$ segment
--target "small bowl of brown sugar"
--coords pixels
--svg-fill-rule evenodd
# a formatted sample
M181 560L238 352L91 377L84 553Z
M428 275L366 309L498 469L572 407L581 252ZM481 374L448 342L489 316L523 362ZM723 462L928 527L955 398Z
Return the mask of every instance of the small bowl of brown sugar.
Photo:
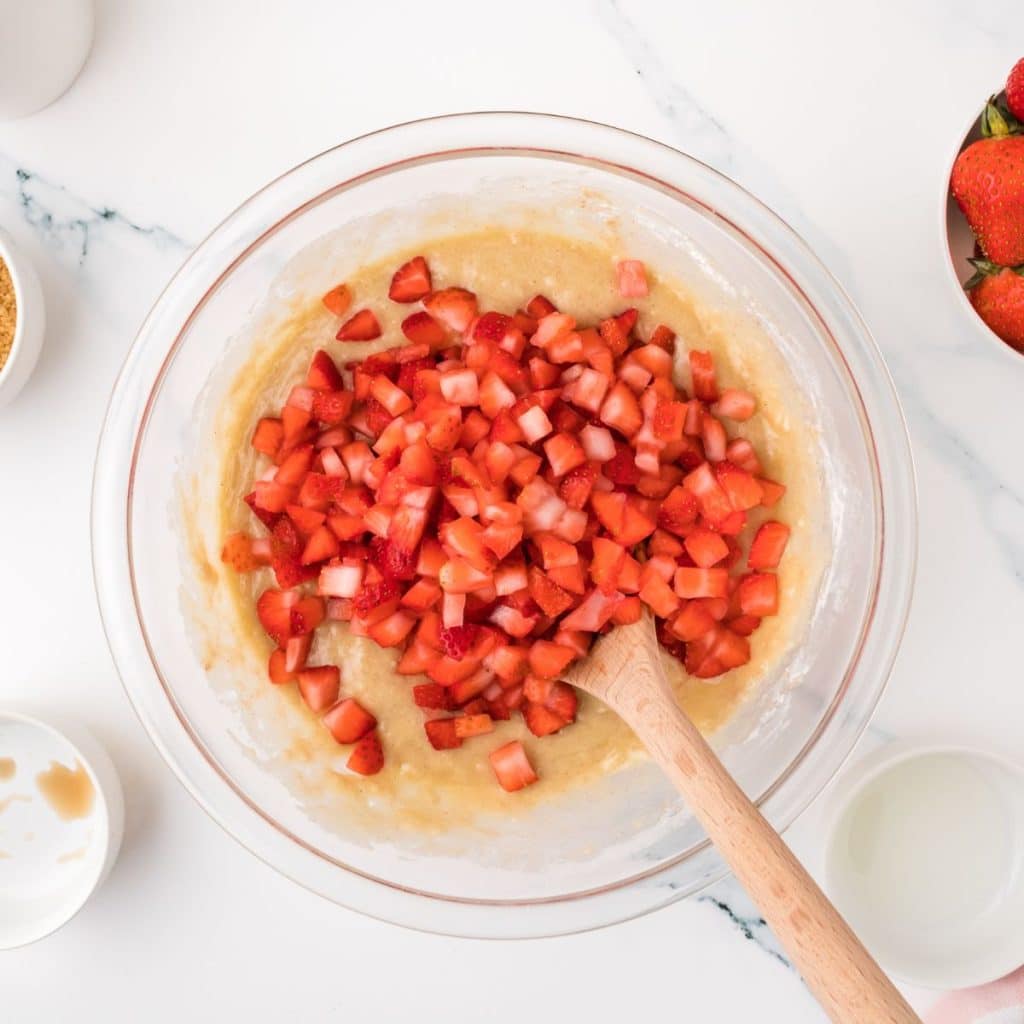
M21 390L34 369L42 346L45 324L45 314L41 287L33 266L5 232L0 229L0 408L10 402Z

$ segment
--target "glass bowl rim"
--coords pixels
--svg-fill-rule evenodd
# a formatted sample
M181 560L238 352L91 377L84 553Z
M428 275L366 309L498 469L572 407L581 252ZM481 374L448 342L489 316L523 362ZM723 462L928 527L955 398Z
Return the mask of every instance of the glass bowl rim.
M428 161L491 153L562 158L638 178L698 207L723 222L793 287L846 372L844 382L856 403L871 461L878 532L873 561L874 588L857 643L835 695L804 745L756 800L762 806L778 793L823 739L850 690L875 621L887 562L884 557L887 525L883 466L860 384L830 326L785 263L719 208L640 167L570 150L523 144L468 144L454 148L412 152L334 183L278 215L275 221L241 243L229 238L226 243L235 254L212 280L206 275L202 294L182 321L150 385L143 407L132 415L118 400L134 363L142 357L145 342L163 306L173 304L175 292L237 221L252 213L252 208L298 174L370 140L393 139L400 150L404 131L430 131L435 126L463 128L470 134L488 118L507 126L517 119L535 126L573 126L574 131L625 139L691 169L767 220L771 229L785 236L850 322L884 396L890 431L896 427L897 475L887 486L902 485L904 506L904 559L893 588L902 592L874 684L858 722L835 763L776 823L782 830L808 807L848 758L881 697L905 627L916 560L916 502L913 463L903 417L892 381L866 326L845 292L798 234L775 213L735 182L689 155L637 133L583 119L513 111L480 111L414 120L369 132L323 151L279 175L238 205L189 255L156 300L136 334L111 395L99 444L93 490L92 521L94 575L104 630L127 695L147 734L184 786L211 817L251 852L304 886L372 916L451 934L481 934L458 927L424 925L328 894L264 854L242 836L243 829L222 819L159 735L159 727L147 717L120 664L116 619L120 595L97 553L110 539L104 537L104 505L116 506L105 485L106 465L120 456L117 426L127 413L134 421L123 526L134 615L134 625L141 634L152 670L189 742L233 795L272 829L344 873L431 905L517 910L592 901L606 894L627 891L664 876L709 849L706 839L647 870L594 889L538 898L490 900L427 892L369 874L313 849L266 814L219 765L180 710L150 646L136 589L131 552L132 497L138 456L150 419L150 412L185 334L210 296L263 241L287 223L325 199L370 178ZM714 869L689 887L666 885L664 896L633 912L616 911L595 922L544 929L539 935L587 929L635 916L695 892L728 872L713 852Z

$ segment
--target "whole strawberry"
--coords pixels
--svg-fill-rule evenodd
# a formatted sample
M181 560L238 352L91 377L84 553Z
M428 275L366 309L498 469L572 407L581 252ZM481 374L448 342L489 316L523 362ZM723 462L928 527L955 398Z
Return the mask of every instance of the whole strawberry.
M999 266L986 260L971 259L971 263L976 269L976 273L966 284L970 300L976 311L993 332L1015 349L1024 353L1024 266L1013 269Z
M998 264L1013 266L1024 263L1024 134L1021 126L1011 114L1005 114L990 100L982 116L982 137L962 151L955 162L951 178L951 190L988 259Z
M1005 90L1007 108L1013 116L1019 120L1024 122L1024 57L1012 67L1007 80Z

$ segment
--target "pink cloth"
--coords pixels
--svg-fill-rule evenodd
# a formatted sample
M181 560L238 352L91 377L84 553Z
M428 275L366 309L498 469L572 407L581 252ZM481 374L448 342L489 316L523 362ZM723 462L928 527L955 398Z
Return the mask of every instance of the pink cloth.
M1024 1024L1024 966L1008 976L986 985L957 991L942 997L925 1016L925 1024Z

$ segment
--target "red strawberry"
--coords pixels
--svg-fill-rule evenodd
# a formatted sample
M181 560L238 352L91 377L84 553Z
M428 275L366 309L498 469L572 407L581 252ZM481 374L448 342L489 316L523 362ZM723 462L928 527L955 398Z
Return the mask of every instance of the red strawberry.
M370 309L364 309L359 311L343 324L336 334L336 339L344 341L363 341L372 340L380 336L382 332L376 317Z
M970 301L981 318L995 334L1018 351L1024 352L1024 266L1013 269L999 266L984 260L970 260L978 271L967 284Z
M1005 90L1006 103L1010 113L1020 121L1024 121L1024 57L1012 67L1007 80Z
M493 751L489 756L489 760L501 786L508 792L514 792L537 781L538 777L531 764L520 741L513 741Z
M450 628L441 627L441 648L446 655L457 660L461 660L472 646L480 631L480 626L469 624Z
M356 773L368 776L376 774L382 769L384 762L384 754L378 734L375 729L362 738L356 745L346 763L348 768Z
M983 138L976 141L960 153L954 166L951 178L951 190L989 260L1006 267L1024 263L1024 130L1012 115L1003 113L991 100L982 115L981 123Z
M432 288L431 273L425 260L422 256L418 256L399 267L392 279L389 291L389 296L394 302L409 303L417 301L429 293Z
M376 719L353 698L347 698L334 705L323 717L323 722L337 742L341 744L355 743L376 727Z

